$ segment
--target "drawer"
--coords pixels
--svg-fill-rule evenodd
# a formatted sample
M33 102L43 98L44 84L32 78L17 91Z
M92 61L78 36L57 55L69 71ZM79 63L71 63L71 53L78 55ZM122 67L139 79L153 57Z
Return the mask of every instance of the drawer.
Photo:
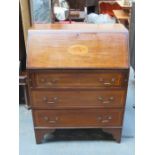
M65 108L65 107L69 108L82 107L82 108L86 107L123 107L125 102L125 98L126 92L123 90L78 90L74 91L70 90L56 90L52 91L46 90L42 91L42 90L37 91L33 90L32 92L31 90L31 100L33 107L39 108Z
M62 128L69 127L93 127L112 126L121 126L122 124L122 120L123 110L119 109L111 109L107 110L99 109L83 109L77 110L73 109L75 110L33 110L34 119L34 123L35 127L64 127Z
M44 88L73 88L84 87L89 88L98 87L102 88L113 87L122 87L127 85L128 77L124 72L115 72L109 71L111 72L105 71L99 72L87 71L79 72L71 71L55 72L50 71L46 72L36 72L32 74L31 75L30 79L31 77L32 82L30 83L31 87Z

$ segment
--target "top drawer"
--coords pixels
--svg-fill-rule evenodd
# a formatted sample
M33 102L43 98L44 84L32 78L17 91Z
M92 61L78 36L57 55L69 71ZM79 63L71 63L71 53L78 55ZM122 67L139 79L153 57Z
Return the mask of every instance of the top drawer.
M30 83L30 87L35 88L96 88L119 87L124 87L127 85L128 79L128 74L127 72L113 71L89 71L65 71L51 71L47 70L49 71L39 71L31 72L29 77Z

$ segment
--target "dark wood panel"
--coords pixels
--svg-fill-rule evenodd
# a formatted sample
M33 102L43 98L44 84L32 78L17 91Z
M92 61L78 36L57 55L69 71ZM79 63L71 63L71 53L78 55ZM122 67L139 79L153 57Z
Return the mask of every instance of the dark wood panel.
M32 105L34 108L51 109L61 108L65 109L72 108L85 108L90 107L88 108L103 107L124 107L126 91L122 90L110 91L112 90L106 91L98 90L94 91L90 90L89 91L81 90L71 91L73 90L64 90L66 91L60 90L54 90L52 91L43 90L39 91L32 91L31 94L32 101Z
M99 109L95 109L87 110L82 109L78 110L33 110L34 118L34 122L35 126L40 127L90 127L97 126L95 127L114 126L121 126L122 124L122 120L123 110L119 109L120 110L114 109L105 109L107 110Z
M90 71L85 70L85 72L83 72L76 70L68 71L62 70L64 71L54 71L34 72L30 73L30 77L32 81L33 79L33 86L31 83L31 87L36 88L79 88L83 87L90 88L96 87L101 88L123 87L126 87L128 79L128 70L124 71L125 72L120 71L114 72L116 71L101 70L103 71L98 72L94 70Z
M19 53L20 67L21 72L22 71L26 69L26 52L24 38L23 28L22 21L21 13L21 9L19 6Z

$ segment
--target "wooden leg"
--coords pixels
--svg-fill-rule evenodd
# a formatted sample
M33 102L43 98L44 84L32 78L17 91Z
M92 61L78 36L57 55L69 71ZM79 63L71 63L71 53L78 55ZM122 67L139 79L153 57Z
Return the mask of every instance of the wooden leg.
M113 137L119 144L121 142L121 138L122 128L106 128L101 130L103 130L103 131L113 135Z
M42 141L44 137L45 134L51 132L53 133L55 130L45 129L35 129L35 133L36 143L38 144L42 143Z
M116 129L114 133L113 131L113 137L116 141L116 142L120 143L121 141L121 133L122 129Z

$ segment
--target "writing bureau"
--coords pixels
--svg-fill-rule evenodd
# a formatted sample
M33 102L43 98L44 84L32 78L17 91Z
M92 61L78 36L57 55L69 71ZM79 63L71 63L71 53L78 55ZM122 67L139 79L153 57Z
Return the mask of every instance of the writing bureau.
M42 140L45 133L55 131L55 129L65 129L88 128L100 128L105 132L112 134L114 138L117 142L120 142L126 98L128 82L129 70L128 38L128 32L122 25L118 24L97 25L93 24L44 24L42 25L34 25L28 32L27 55L28 88L29 92L29 98L32 111L33 120L36 139L36 143L41 143Z

